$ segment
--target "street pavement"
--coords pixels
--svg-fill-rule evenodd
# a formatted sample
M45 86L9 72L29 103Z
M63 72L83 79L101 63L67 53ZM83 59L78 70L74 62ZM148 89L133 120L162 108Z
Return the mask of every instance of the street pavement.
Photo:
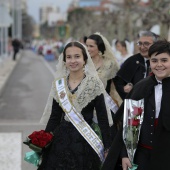
M21 168L22 157L21 154L22 147L21 143L22 143L21 133L15 132L11 132L11 126L9 126L6 124L0 124L0 158L1 156L0 163L0 169L7 170L7 169L11 169L20 170ZM0 64L0 97L2 94L4 89L7 82L10 77L11 74L15 68L17 64L20 59L22 52L19 52L21 53L17 55L17 57L16 61L13 61L11 55L7 56ZM15 145L15 148L11 147L11 143L13 143L12 147L13 146ZM0 102L1 106L2 104L2 102ZM10 127L10 129L8 129L9 127ZM13 140L16 139L15 141Z
M0 99L0 108L5 108L2 113L1 109L0 112L0 147L0 170L36 170L35 166L24 161L24 156L26 152L31 151L27 146L22 143L25 139L27 135L28 135L34 131L44 129L46 125L40 125L39 122L39 117L42 115L34 114L38 116L35 116L31 118L33 119L28 119L28 121L23 120L22 117L20 118L18 113L17 119L13 119L14 115L11 114L11 116L7 115L8 111L9 108L5 106L3 102ZM9 81L14 81L15 78L11 76L14 71L18 71L16 70L18 64L21 60L24 54L24 51L21 51L19 55L17 55L17 60L13 61L11 56L7 57L3 62L4 63L0 63L0 97L4 95L8 96L10 92L7 90L9 85ZM43 57L39 56L37 56L42 58L40 58L39 58L50 73L48 79L49 83L52 83L49 81L53 80L53 77L55 73L55 68L56 62L48 62L43 59ZM43 97L43 98L47 98L48 96L47 97L48 92L43 92L45 93ZM38 107L41 108L43 104L44 100L43 102L39 104L42 105ZM30 108L31 106L31 101L28 99L26 100L30 102ZM18 112L22 109L21 105L19 110L18 108ZM46 89L50 90L50 86L46 88ZM34 75L32 75L33 80L34 79ZM15 87L12 89L16 90ZM9 104L12 105L12 102ZM12 109L15 110L15 108ZM23 94L26 95L28 94ZM42 111L37 111L40 112Z
M17 58L15 62L14 60L13 62L12 57L11 55L6 57L0 64L0 96L2 92L5 86L5 85L9 78L11 74L19 60L22 52L21 53L17 55Z

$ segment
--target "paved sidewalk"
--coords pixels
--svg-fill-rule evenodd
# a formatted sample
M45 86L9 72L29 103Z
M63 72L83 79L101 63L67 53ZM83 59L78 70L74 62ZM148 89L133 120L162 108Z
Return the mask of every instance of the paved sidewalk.
M0 160L1 168L3 170L11 169L16 170L21 170L21 157L22 147L21 142L22 134L17 132L11 132L11 130L6 133L6 127L11 127L8 125L4 125L0 124L1 129L0 134L0 155L2 159ZM21 53L17 55L17 57L16 61L13 61L12 59L12 55L8 56L1 61L0 64L0 96L2 95L4 88L10 76L18 62L21 56L22 51Z
M6 84L9 78L15 67L20 59L23 52L24 51L20 51L20 52L17 56L15 61L12 60L12 56L9 56L4 59L0 64L0 97Z
M32 124L22 123L16 123L2 124L1 122L0 127L0 158L1 156L0 163L0 170L36 170L37 168L33 165L25 161L24 160L25 153L31 151L28 146L27 146L22 143L26 138L26 137L34 131L42 129L44 129L44 126L37 123Z
M35 170L37 169L34 165L30 164L25 161L24 160L25 153L31 151L28 146L24 145L23 142L28 135L29 134L36 130L44 129L46 127L43 125L41 125L37 122L34 123L25 121L17 121L9 120L4 122L0 122L0 158L1 156L0 163L0 170ZM10 80L12 74L17 65L22 57L26 57L24 51L20 51L20 52L17 56L16 62L12 60L12 56L6 57L0 64L0 96L2 96L6 86L7 86L8 82L8 80Z

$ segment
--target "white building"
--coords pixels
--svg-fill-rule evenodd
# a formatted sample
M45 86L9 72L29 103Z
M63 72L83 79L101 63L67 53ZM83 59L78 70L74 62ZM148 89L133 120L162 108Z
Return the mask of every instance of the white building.
M59 11L60 11L58 7L51 5L45 5L45 4L41 7L40 8L39 14L40 18L40 24L43 24L48 21L48 17L50 13L59 13Z
M51 27L56 25L58 21L66 21L67 19L67 14L66 13L62 13L53 12L49 13L48 18L48 26Z

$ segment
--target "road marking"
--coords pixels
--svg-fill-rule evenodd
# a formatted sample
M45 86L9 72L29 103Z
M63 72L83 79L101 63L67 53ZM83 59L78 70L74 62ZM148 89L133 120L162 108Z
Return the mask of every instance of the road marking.
M22 134L20 133L0 133L0 164L0 168L3 170L21 170L21 163L22 157L21 159L22 147Z
M46 59L40 58L43 62L44 64L54 77L55 77L56 73L55 72L52 68L45 60Z

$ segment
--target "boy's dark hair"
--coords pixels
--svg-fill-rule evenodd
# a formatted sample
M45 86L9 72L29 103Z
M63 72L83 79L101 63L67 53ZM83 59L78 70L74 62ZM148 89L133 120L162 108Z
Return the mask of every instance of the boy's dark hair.
M150 58L152 54L156 53L156 55L163 53L166 53L170 55L170 42L169 42L166 40L159 40L152 45L151 46L149 49L148 54Z

